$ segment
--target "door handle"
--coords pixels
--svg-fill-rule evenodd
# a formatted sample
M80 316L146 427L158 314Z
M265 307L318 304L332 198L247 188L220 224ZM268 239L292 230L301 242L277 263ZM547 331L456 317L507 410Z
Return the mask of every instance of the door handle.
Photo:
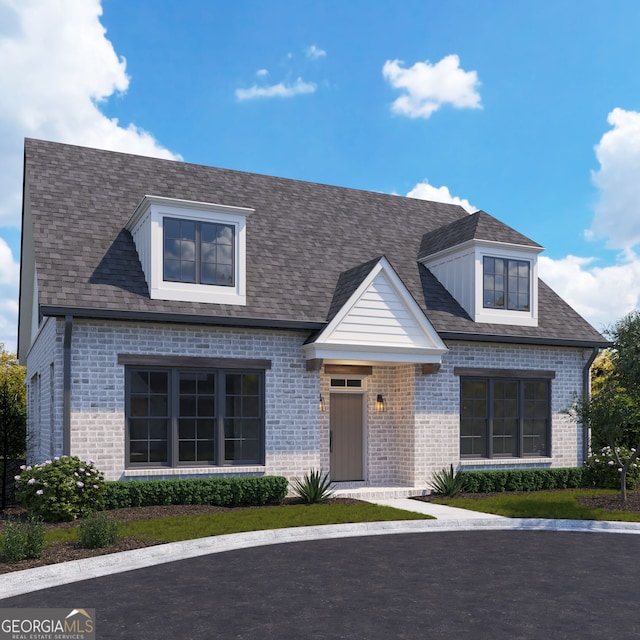
M332 453L333 449L333 430L330 430L330 453Z

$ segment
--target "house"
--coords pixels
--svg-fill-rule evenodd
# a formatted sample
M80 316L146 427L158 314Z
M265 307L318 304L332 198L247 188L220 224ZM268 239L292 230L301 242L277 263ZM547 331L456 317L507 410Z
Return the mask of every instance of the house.
M94 459L109 479L278 474L293 478L313 469L327 470L338 487L425 487L433 472L451 464L464 469L489 469L578 466L584 460L586 440L583 428L563 411L588 384L589 366L606 340L538 278L537 259L543 247L482 211L470 215L459 206L28 139L25 143L23 226L18 358L27 365L30 459L37 462L63 453Z

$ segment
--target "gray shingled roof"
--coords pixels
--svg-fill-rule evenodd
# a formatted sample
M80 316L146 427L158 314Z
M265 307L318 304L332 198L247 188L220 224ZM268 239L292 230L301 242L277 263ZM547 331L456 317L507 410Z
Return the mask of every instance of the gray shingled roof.
M525 340L590 344L603 342L602 336L543 284L540 288L540 327L530 328L475 324L417 259L423 236L455 222L464 226L471 217L460 206L363 191L28 139L25 143L25 170L32 213L39 300L42 311L56 314L67 308L79 315L109 316L159 314L192 320L194 315L207 321L283 326L323 325L354 282L384 254L439 333L443 335L518 338ZM151 300L131 235L123 227L145 194L252 208L256 210L247 220L247 306ZM482 224L477 226L485 230L484 216L477 216Z
M335 288L333 298L326 319L329 323L340 310L369 274L382 257L380 256L365 263L352 268L340 274Z
M460 219L440 228L432 230L423 235L419 253L420 259L471 240L482 240L534 247L542 249L540 245L483 211L479 211Z

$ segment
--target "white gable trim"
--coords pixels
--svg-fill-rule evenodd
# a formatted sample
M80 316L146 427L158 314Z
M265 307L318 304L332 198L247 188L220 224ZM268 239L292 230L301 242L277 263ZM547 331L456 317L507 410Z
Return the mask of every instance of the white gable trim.
M386 258L382 257L314 342L303 347L306 359L320 359L339 362L422 363L441 363L441 357L448 349L407 289Z

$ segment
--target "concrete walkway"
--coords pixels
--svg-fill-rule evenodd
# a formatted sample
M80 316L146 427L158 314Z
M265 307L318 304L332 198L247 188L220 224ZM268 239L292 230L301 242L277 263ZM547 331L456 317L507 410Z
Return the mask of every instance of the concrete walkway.
M432 516L441 521L450 521L491 520L495 519L502 520L508 520L503 516L472 511L429 502L425 502L408 498L393 498L391 499L373 499L368 501L376 504L419 513Z
M0 599L67 584L182 560L230 551L287 543L396 534L465 531L521 530L640 534L640 523L573 520L557 520L510 518L471 511L403 498L374 500L375 503L434 516L436 520L413 520L358 523L301 527L223 535L155 546L41 567L0 575Z

